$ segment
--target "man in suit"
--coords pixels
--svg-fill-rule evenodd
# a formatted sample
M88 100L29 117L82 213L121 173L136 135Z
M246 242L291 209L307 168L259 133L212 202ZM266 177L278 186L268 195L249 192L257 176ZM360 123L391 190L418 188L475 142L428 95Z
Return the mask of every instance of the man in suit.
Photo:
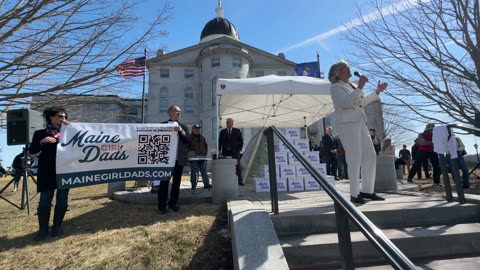
M161 123L170 123L177 124L173 129L178 132L179 140L177 150L177 155L174 169L172 175L172 186L170 195L170 199L168 202L168 206L172 211L177 211L180 209L176 204L178 200L181 180L184 166L187 164L188 160L187 151L188 153L188 146L191 142L187 126L179 122L181 111L178 106L170 106L168 110L169 120ZM170 180L166 181L161 181L158 192L158 207L161 213L166 214L167 210L168 189Z
M309 151L317 151L319 150L319 146L317 145L315 141L315 137L311 136L310 135L309 142Z
M234 121L231 117L226 120L226 128L220 131L219 138L219 148L220 152L223 157L230 156L233 158L237 159L236 172L238 179L238 184L243 186L244 185L242 177L240 161L240 153L243 147L243 137L241 132L238 128L233 128Z
M336 180L338 180L336 173L337 169L337 164L336 155L338 147L338 145L336 139L333 135L333 130L331 126L326 127L326 134L322 136L323 154L322 152L323 158L323 160L326 164L327 175L331 175L335 177Z

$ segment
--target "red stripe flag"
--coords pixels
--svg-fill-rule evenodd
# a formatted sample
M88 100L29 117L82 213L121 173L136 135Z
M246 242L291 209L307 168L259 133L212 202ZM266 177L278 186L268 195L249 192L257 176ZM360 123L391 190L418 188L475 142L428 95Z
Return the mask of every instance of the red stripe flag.
M120 64L116 69L119 74L123 77L141 76L145 75L145 57L141 57L131 60L129 60Z

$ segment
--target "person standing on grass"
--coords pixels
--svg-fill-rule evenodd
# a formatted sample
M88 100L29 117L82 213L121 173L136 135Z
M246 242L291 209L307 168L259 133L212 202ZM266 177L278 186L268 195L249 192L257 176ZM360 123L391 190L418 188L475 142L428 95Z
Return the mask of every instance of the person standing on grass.
M14 160L12 164L12 168L13 168L15 173L14 178L14 187L12 191L12 192L16 192L18 189L19 184L20 180L23 176L24 172L24 165L23 163L24 155L23 151L16 156L15 156ZM32 161L30 155L27 154L27 164L27 168L30 168L31 162Z
M463 172L462 173L462 181L463 187L464 189L468 189L470 188L469 177L469 172L464 157L467 153L465 149L465 145L464 144L460 138L455 136L456 143L457 149L457 159L458 169ZM450 170L453 168L451 164L452 163L451 156L450 154L447 154L446 157L447 164Z
M196 157L205 157L208 152L208 145L205 138L200 134L201 125L195 124L192 129L191 138L190 150L193 151ZM192 190L195 190L197 185L197 175L199 171L201 175L204 187L204 188L208 189L212 188L209 182L208 174L206 168L207 160L190 160L191 174L191 184Z
M438 154L433 151L432 132L436 124L430 123L426 125L424 132L419 134L417 139L418 149L418 155L409 173L408 178L408 182L413 182L413 178L417 172L417 171L423 164L428 159L432 165L433 173L433 179L434 185L438 186L442 184L440 184L440 170L439 163Z
M403 144L403 150L402 148L399 152L399 158L403 160L405 162L406 166L403 166L403 174L406 174L406 171L409 172L411 167L411 163L410 162L411 158L411 154L409 150L407 149L407 145Z
M57 146L60 139L60 129L63 124L68 124L67 120L68 118L66 110L59 107L51 107L44 110L43 115L47 123L47 128L35 131L29 149L30 154L38 154L37 192L41 193L37 210L39 230L34 239L37 241L45 240L48 236L50 215L53 197L56 189L56 199L54 211L53 224L51 232L52 236L59 236L63 234L62 223L68 207L68 199L69 189L57 189L56 176L56 160Z
M187 126L179 121L181 114L181 110L179 106L170 106L168 110L169 120L161 123L170 123L175 125L174 131L178 132L179 139L177 149L177 155L174 169L172 175L172 184L170 196L170 200L168 202L168 207L174 211L179 211L177 204L180 189L181 179L184 167L188 161L188 146L191 142ZM158 193L158 208L161 214L165 214L167 210L168 191L170 180L160 181Z

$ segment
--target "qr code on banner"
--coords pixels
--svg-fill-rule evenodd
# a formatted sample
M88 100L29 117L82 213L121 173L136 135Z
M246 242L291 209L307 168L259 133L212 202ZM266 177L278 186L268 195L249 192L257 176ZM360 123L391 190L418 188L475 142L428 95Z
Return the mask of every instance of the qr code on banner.
M170 150L171 135L139 135L138 146L138 164L156 164L160 163L167 164L169 163L169 158L168 154Z

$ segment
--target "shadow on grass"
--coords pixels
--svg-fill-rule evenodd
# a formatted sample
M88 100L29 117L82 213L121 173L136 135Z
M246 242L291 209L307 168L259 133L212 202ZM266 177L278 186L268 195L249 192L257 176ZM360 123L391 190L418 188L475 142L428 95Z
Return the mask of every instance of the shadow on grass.
M128 204L115 201L107 201L103 203L98 203L101 207L90 211L81 209L83 207L91 207L91 205L84 206L77 204L68 207L76 212L89 211L72 218L70 217L68 211L63 223L64 237L82 234L94 234L101 231L125 228L132 228L138 226L146 226L161 222L181 220L193 215L208 214L206 210L203 214L199 204L195 205L179 205L183 208L177 213L171 211L165 215L160 214L156 206L148 205ZM29 245L38 245L58 240L59 238L48 237L47 240L38 242L33 241L36 231L30 234L10 239L4 237L0 237L0 251L4 251L17 248L22 248ZM53 208L51 212L50 227L52 224ZM36 220L36 208L32 213Z
M230 233L228 227L228 217L226 204L217 211L215 220L207 234L202 245L198 248L187 269L196 270L194 269L205 270L228 270L233 269L232 247Z

